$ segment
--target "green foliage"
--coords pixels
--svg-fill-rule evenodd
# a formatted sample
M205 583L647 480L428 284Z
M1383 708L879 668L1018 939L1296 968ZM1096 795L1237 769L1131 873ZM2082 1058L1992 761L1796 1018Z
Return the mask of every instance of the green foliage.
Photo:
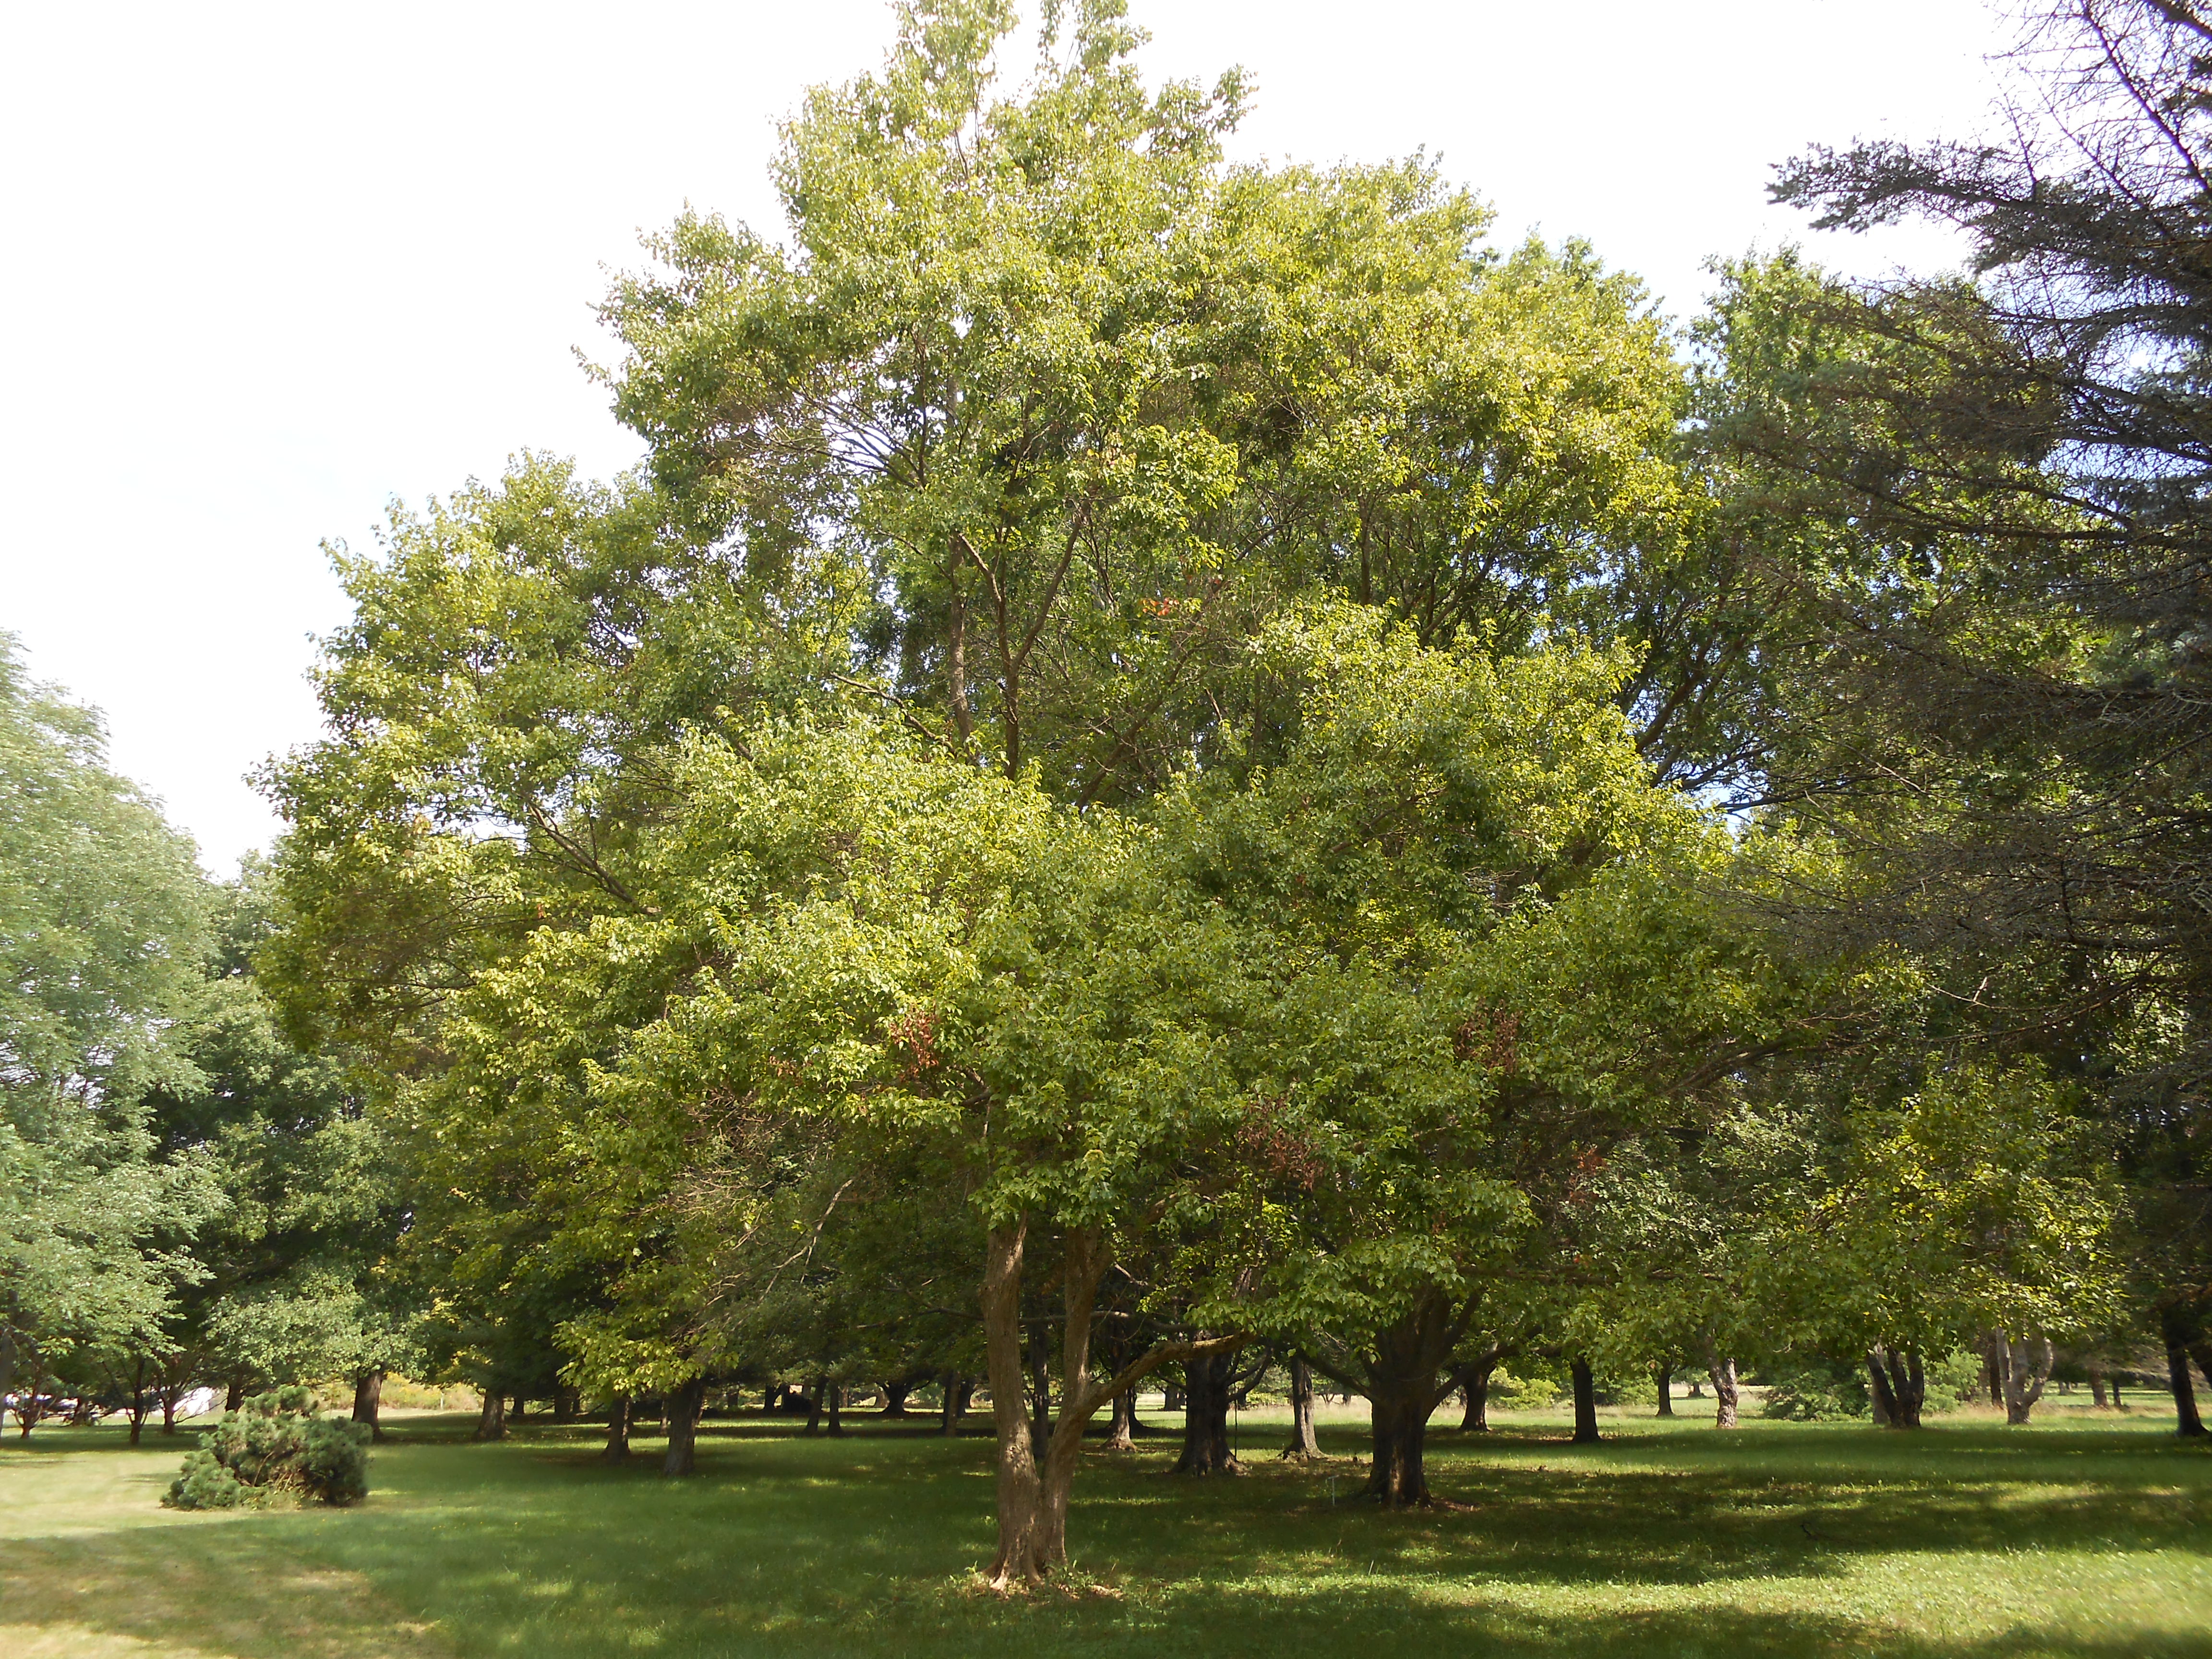
M323 1417L309 1389L294 1387L252 1396L201 1437L201 1449L191 1454L162 1502L184 1509L222 1508L281 1502L349 1505L366 1497L368 1430L363 1425Z
M1759 1414L1769 1419L1804 1421L1864 1419L1870 1415L1869 1385L1862 1365L1802 1356L1795 1360L1762 1364L1756 1378L1767 1388Z

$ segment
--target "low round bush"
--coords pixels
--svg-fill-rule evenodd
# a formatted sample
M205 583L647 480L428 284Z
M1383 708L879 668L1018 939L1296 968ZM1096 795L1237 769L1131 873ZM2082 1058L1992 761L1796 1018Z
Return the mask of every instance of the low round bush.
M201 1437L201 1449L191 1454L162 1502L173 1508L191 1509L224 1508L277 1501L347 1505L366 1496L368 1431L362 1425L320 1416L310 1390L294 1387L253 1396Z

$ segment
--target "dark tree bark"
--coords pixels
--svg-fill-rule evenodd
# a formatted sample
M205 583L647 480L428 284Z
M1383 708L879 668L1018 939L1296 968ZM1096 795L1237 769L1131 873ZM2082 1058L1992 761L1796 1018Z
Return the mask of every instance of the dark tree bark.
M503 1440L507 1430L506 1396L495 1389L488 1389L483 1395L479 1423L474 1433L474 1438L481 1443Z
M1708 1376L1712 1382L1716 1401L1715 1427L1720 1429L1734 1429L1739 1426L1740 1389L1735 1363L1733 1358L1717 1358L1709 1362Z
M909 1415L905 1404L915 1382L913 1377L902 1377L885 1382L883 1386L886 1401L880 1414L886 1419L903 1419Z
M2188 1351L2196 1362L2209 1387L2212 1387L2212 1341L2196 1340L2188 1344Z
M1868 1359L1871 1400L1876 1425L1901 1430L1919 1430L1925 1395L1925 1384L1921 1358L1917 1348L1907 1348L1902 1354L1880 1346L1869 1350Z
M1290 1397L1292 1416L1291 1439L1281 1455L1287 1460L1312 1461L1320 1456L1315 1426L1315 1393L1310 1366L1302 1356L1290 1361Z
M949 1437L957 1435L961 1419L966 1408L969 1389L967 1379L958 1372L948 1371L943 1380L943 1398L940 1409L940 1434Z
M241 1375L234 1373L227 1386L224 1407L225 1413L234 1413L240 1408L244 1394L244 1379Z
M1234 1356L1223 1352L1189 1361L1185 1366L1186 1399L1183 1450L1172 1473L1202 1476L1244 1472L1230 1443L1228 1420Z
M605 1446L600 1455L601 1461L611 1463L625 1462L630 1455L629 1440L632 1407L631 1397L625 1393L615 1395L609 1406L607 1434Z
M1132 1388L1115 1395L1109 1407L1109 1429L1106 1449L1118 1452L1133 1450L1136 1427L1135 1392Z
M673 1477L689 1476L695 1472L696 1431L706 1389L704 1377L696 1377L684 1383L670 1398L668 1441L662 1474Z
M811 1437L819 1433L828 1391L828 1381L825 1376L817 1376L814 1381L809 1405L808 1417L804 1433Z
M2179 1308L2167 1307L2161 1316L2171 1389L2177 1410L2177 1434L2184 1438L2201 1438L2206 1436L2206 1429L2198 1411L2189 1368L2188 1342L2191 1334L2187 1322Z
M367 1370L356 1376L351 1416L351 1421L367 1425L370 1429L373 1442L381 1443L384 1438L380 1425L380 1392L385 1373L381 1367Z
M1574 1414L1573 1443L1599 1443L1601 1439L1596 1416L1594 1377L1587 1358L1578 1355L1571 1359Z
M2110 1405L2104 1372L2100 1366L2091 1364L2085 1368L2093 1396L2094 1407L2098 1409L2110 1409Z
M144 1387L145 1358L142 1354L134 1357L132 1398L130 1410L128 1443L134 1446L140 1444L143 1422L148 1411Z
M554 1398L554 1422L562 1425L573 1424L577 1419L580 1410L580 1400L576 1389L564 1387L556 1389Z
M519 1393L513 1397L511 1413L512 1421L517 1424L526 1423L526 1401L525 1396Z
M1484 1351L1473 1364L1463 1368L1457 1377L1464 1396L1465 1407L1460 1428L1471 1432L1488 1432L1487 1407L1494 1372L1506 1354L1504 1347L1494 1344Z
M1656 1369L1657 1403L1656 1416L1662 1418L1672 1418L1674 1414L1672 1400L1673 1367L1668 1364L1661 1364Z
M844 1401L845 1386L842 1382L832 1381L828 1386L826 1434L835 1437L842 1435L842 1412Z
M177 1409L188 1386L183 1380L172 1380L164 1382L159 1392L162 1412L162 1431L165 1436L174 1436L177 1432Z

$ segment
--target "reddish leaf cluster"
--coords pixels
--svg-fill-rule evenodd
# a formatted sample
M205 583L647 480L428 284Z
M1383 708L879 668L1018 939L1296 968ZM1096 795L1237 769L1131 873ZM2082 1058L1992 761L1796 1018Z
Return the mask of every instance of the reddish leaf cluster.
M1454 1035L1454 1056L1462 1061L1480 1060L1491 1070L1509 1074L1516 1070L1519 1013L1513 1010L1494 1009L1471 1017L1461 1024Z
M934 1012L926 1007L915 1007L886 1024L886 1038L890 1047L904 1053L897 1082L903 1087L940 1064L937 1045L938 1021Z
M1285 1127L1277 1120L1284 1102L1280 1097L1253 1103L1237 1133L1237 1146L1244 1158L1273 1178L1291 1181L1306 1192L1312 1192L1324 1171L1324 1164L1306 1139Z

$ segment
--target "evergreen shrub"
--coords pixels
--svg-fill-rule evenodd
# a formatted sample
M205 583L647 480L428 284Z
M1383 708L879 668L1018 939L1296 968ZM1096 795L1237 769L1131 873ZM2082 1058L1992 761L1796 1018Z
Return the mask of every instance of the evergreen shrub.
M310 1389L292 1387L253 1396L200 1437L202 1449L191 1454L162 1503L179 1509L225 1508L281 1502L349 1504L366 1496L368 1431L365 1425L320 1416Z

